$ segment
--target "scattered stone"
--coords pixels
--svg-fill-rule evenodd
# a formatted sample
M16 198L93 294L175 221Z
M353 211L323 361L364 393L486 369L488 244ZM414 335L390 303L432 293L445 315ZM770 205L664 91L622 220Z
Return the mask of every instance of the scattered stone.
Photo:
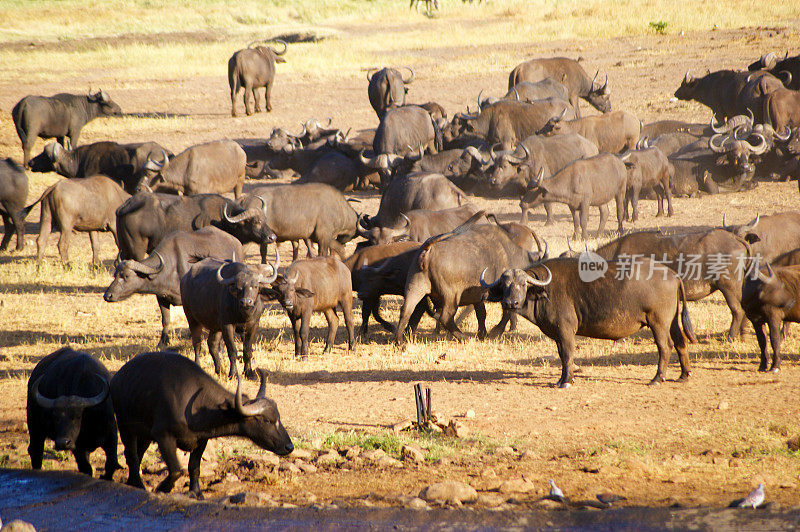
M386 456L386 452L381 449L374 449L361 453L360 456L366 460L374 462L378 460L382 457Z
M477 503L483 506L490 508L496 507L501 505L505 503L505 497L498 493L487 492L485 493L480 493L478 497Z
M427 503L422 499L418 497L416 497L404 504L405 508L417 510L426 510L430 509Z
M444 430L445 435L452 437L462 438L466 437L468 433L467 429L463 424L458 422L454 420L451 420Z
M503 494L516 493L530 493L536 489L532 482L523 478L513 479L504 481L501 483L498 491Z
M236 474L232 473L228 473L224 479L225 481L230 482L240 482L239 478Z
M527 449L520 455L520 459L529 460L538 460L540 457L540 455L534 451Z
M310 474L316 473L318 470L318 468L312 464L304 462L300 462L302 463L297 463L296 465L303 473Z
M729 463L729 459L719 456L714 456L712 459L712 463L715 465L720 465L726 467L728 467Z
M729 408L729 404L727 401L723 400L724 401L720 401L717 407L718 410L726 410Z
M289 456L294 459L300 459L308 461L313 460L315 453L312 452L306 449L299 448L295 448Z
M391 426L392 431L397 433L408 429L413 426L413 422L409 420L405 420L394 424Z
M362 448L358 446L353 446L348 449L345 454L345 458L349 459L347 460L352 460L356 458L361 454L362 450Z
M280 462L280 457L272 453L262 455L258 455L258 460L268 467L275 468L279 466Z
M420 498L424 499L430 502L435 502L439 504L448 504L458 500L458 503L471 503L477 501L478 496L476 490L471 486L462 482L450 480L429 485L420 492Z
M286 471L293 474L300 473L301 469L296 465L292 462L286 461L282 461L279 467L279 471Z
M788 449L792 451L796 451L800 450L800 435L794 437L789 439L787 442Z
M549 499L541 499L535 503L537 508L546 509L560 509L564 507L563 503Z
M281 504L281 508L286 508L290 509L294 508L298 508L298 506L294 504L286 502Z
M438 433L442 433L444 432L444 428L435 423L431 421L430 422L425 423L424 428L432 432Z
M375 460L375 465L381 468L402 468L403 464L398 460L389 456L383 456L376 461Z
M509 446L500 446L495 449L494 454L498 456L507 456L516 454L513 448Z
M480 471L479 475L484 478L496 478L497 476L496 472L491 468L487 467Z
M274 507L278 505L274 500L265 494L248 492L241 492L227 498L225 502L227 504L231 504L249 506L263 506Z
M401 450L401 455L404 461L407 461L417 463L422 463L426 460L423 452L419 446L413 445L404 445Z
M467 410L464 416L464 417L468 419L472 419L476 417L476 414L474 410L470 409L471 410Z
M319 456L316 460L317 465L323 467L327 466L334 465L341 461L341 456L335 450L331 450L326 453Z

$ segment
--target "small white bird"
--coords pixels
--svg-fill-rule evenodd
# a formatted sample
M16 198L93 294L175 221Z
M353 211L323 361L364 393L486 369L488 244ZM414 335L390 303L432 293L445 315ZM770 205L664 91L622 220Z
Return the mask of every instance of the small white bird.
M751 492L737 505L741 508L750 507L755 508L762 504L765 498L765 487L763 483L760 483L756 489Z
M555 483L553 479L549 480L550 487L549 496L554 499L561 501L566 500L562 491Z

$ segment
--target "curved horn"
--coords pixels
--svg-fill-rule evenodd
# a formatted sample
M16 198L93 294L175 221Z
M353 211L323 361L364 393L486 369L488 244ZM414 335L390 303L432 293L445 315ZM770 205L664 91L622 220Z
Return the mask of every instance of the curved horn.
M376 68L372 68L367 70L367 78L368 82L371 82L372 76L376 72L381 69Z
M598 90L599 93L607 94L608 92L607 87L608 89L608 77L606 74L604 83Z
M464 120L472 120L476 119L479 115L479 113L462 113L460 112L455 114L455 117ZM468 110L469 112L469 107Z
M164 261L162 255L157 251L152 252L159 260L159 267L155 268L146 265L138 261L133 259L126 261L130 269L134 271L142 273L146 275L154 275L159 273L163 270L164 266Z
M766 263L766 267L768 275L767 278L768 280L772 280L775 276L775 274L770 264L768 263Z
M272 271L271 275L267 278L258 277L261 284L272 284L277 278L278 273L278 269L280 262L279 249L276 245L276 258L274 264L270 264Z
M516 101L520 101L520 97L515 85L512 89L514 93Z
M488 269L488 267L484 268L480 276L480 284L484 289L488 289L496 285L499 280L499 278L493 282L488 284L485 280L485 274Z
M546 271L547 271L548 275L547 279L541 281L533 277L526 273L526 280L528 284L536 286L543 287L549 285L552 280L552 273L547 266L543 266Z
M483 104L482 106L483 101L481 97L482 95L483 89L481 89L478 96L478 105L479 109L483 109Z
M724 133L728 131L721 128L725 126L725 124L724 123L715 125L716 119L715 113L712 113L712 117L709 124L710 127L714 133Z
M777 62L777 58L775 52L771 52L762 55L760 59L761 64L764 69L769 70L775 67Z
M628 152L621 156L620 159L623 162L630 158L632 154L629 150Z
M752 230L753 228L754 230L757 225L760 219L760 213L757 213L757 215L755 219L748 224L746 225Z
M691 75L689 70L687 70L684 78L683 83L686 84L690 83L694 81L694 77L692 76Z
M259 209L246 209L241 213L233 217L228 214L228 203L226 202L223 208L223 215L226 221L233 224L239 223L246 220L254 217L258 215Z
M255 416L260 414L266 409L266 403L259 401L249 403L246 405L242 405L241 382L241 377L239 372L237 371L236 375L237 379L237 386L235 394L235 408L238 413L245 417ZM261 386L265 386L263 374L260 373L262 380Z
M788 86L792 81L792 73L786 70L783 70L779 72L775 75L780 79L782 78L780 77L785 77L787 81L783 81L784 86Z
M489 159L485 159L478 149L473 146L469 146L464 150L468 153L474 158L480 162L482 166L490 164L494 160L490 157Z
M531 185L535 187L540 185L543 178L544 172L544 168L542 165L539 170L536 177L531 183Z
M566 114L568 110L569 109L565 106L561 113L555 120L555 122L559 122L563 119Z
M44 376L40 376L33 385L34 395L36 402L43 408L53 408L55 405L55 400L42 396L39 391L39 386L40 382Z
M216 277L218 281L221 285L225 286L229 285L235 281L235 276L228 278L224 278L221 273L224 266L230 264L227 262L222 263L216 272Z
M257 198L261 202L262 206L262 210L266 213L267 202L266 201L262 196L257 195L253 197Z
M528 254L531 259L536 262L540 262L549 258L549 244L546 239L542 239L544 240L545 248L543 252L541 251L541 247L539 247L539 255L537 256L533 254L529 251ZM538 244L538 238L537 240L537 246Z
M519 147L521 147L525 153L525 157L524 158L520 158L520 162L521 162L530 158L530 153L524 143L520 143Z
M410 72L410 76L408 80L401 78L404 84L411 84L415 79L415 73L414 71L411 67L407 66L402 67L405 68Z
M754 133L753 136L760 138L761 142L755 146L748 141L744 141L749 147L752 152L756 155L760 155L766 152L768 148L768 144L765 137L760 133Z
M302 131L297 135L295 135L293 136L297 138L302 137L307 134L307 127L306 123L303 123L302 126Z
M401 229L400 227L401 230L404 229L408 228L411 224L411 220L403 213L401 211L400 216L404 218L406 223L405 224Z
M726 213L723 213L723 218L722 225L723 229L729 230L730 229L728 225L726 223Z
M79 396L69 396L72 405L82 408L90 408L98 405L105 400L109 393L110 389L108 381L103 377L95 373L94 375L103 383L103 389L99 394L87 398Z
M725 145L729 137L724 137L723 133L718 133L709 138L708 145L710 149L716 153L725 153L726 149ZM723 140L720 145L715 144L715 139L719 139L722 138Z
M288 48L288 44L284 41L280 39L274 39L274 41L278 43L283 44L283 50L279 52L273 49L273 53L275 53L275 55L281 56L285 54Z
M567 237L567 241L568 249L570 252L574 252L573 248L571 248L571 243L569 237Z
M773 136L777 139L784 142L789 140L791 136L792 132L791 128L787 125L785 125L782 134L776 131L773 131Z

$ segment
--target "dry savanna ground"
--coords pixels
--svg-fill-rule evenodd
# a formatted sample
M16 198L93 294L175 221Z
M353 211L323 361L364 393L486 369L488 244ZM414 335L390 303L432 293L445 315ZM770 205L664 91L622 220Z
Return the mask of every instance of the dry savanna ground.
M699 343L691 347L692 377L687 383L645 387L655 371L656 350L648 330L622 343L584 339L579 342L577 382L569 391L552 388L560 370L555 344L526 322L497 341L454 341L437 334L427 317L415 338L399 350L386 333L374 327L351 354L344 347L341 328L334 351L322 356L323 317L314 317L310 360L295 362L288 319L278 306L263 315L255 352L256 365L270 370L270 391L298 448L340 447L381 448L398 458L401 444L415 442L425 450L425 463L384 468L356 458L306 474L274 466L266 453L241 440L220 440L206 455L203 484L211 498L247 490L265 492L281 503L335 502L355 505L372 492L368 504L392 504L441 478L462 480L491 495L506 480L528 479L520 494L504 483L503 494L483 497L481 505L532 506L553 477L572 498L589 498L604 490L626 495L630 505L721 505L765 481L769 500L797 506L800 457L786 442L798 435L800 334L794 329L783 342L786 362L780 375L757 374L757 345L751 330L736 344L722 340L731 316L720 296L689 304ZM442 11L430 16L410 10L404 1L346 2L191 2L183 8L168 2L10 1L0 1L0 157L22 158L9 110L24 95L104 88L122 108L126 116L93 121L84 129L81 142L155 140L177 152L193 144L219 138L264 139L274 125L295 128L308 117L331 118L338 127L360 129L377 125L366 97L365 69L376 65L411 65L418 75L408 94L411 102L439 101L451 114L474 103L479 89L497 95L505 91L508 70L527 57L561 55L581 59L587 71L608 73L614 107L634 112L646 122L666 118L706 121L711 113L697 104L669 100L686 70L741 68L766 50L798 52L800 8L793 2L657 2L497 1L481 5L444 0ZM26 379L38 359L65 345L90 352L114 371L135 354L154 348L160 323L153 296L136 296L122 303L106 304L100 295L111 281L115 247L109 234L101 238L103 267L91 269L88 236L74 236L69 267L59 264L53 236L41 268L34 263L38 211L33 210L25 251L0 257L0 466L28 468L25 404ZM231 119L226 75L227 57L252 39L293 33L320 40L290 44L286 64L278 66L272 113ZM763 183L754 190L736 194L676 199L673 219L655 219L653 201L643 201L641 220L629 229L718 226L724 211L734 221L797 208L797 183ZM464 425L466 438L391 432L390 426L414 415L412 384L419 382L433 390L433 410ZM540 211L531 224L560 253L572 228L568 210L556 206L557 224L546 228ZM474 198L477 203L509 220L518 216L517 200ZM191 349L182 311L174 310L175 348L188 356ZM147 455L145 481L153 488L164 472L154 447ZM45 468L74 470L72 457L52 450L46 455ZM30 202L59 177L53 174L31 174ZM378 192L354 193L363 212L377 212ZM396 320L400 299L387 301L382 312ZM667 377L675 379L679 371L673 357ZM499 320L499 308L491 307L489 323ZM247 250L249 262L258 262L256 248ZM476 331L474 316L463 327ZM92 463L103 465L99 451Z

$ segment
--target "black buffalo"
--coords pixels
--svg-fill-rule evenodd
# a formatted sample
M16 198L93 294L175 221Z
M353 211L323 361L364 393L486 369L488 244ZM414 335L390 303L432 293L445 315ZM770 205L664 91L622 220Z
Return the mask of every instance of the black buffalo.
M240 90L244 87L244 94L243 98L247 116L251 115L253 111L248 97L252 92L252 97L255 103L255 112L261 112L260 104L256 89L265 87L265 104L267 113L272 110L270 99L271 91L275 75L275 63L285 63L284 55L288 47L286 42L277 40L284 45L283 50L279 52L269 47L261 45L240 50L233 54L228 63L228 77L232 107L231 112L232 116L237 116L235 100Z
M385 68L375 71L368 71L367 78L369 83L368 90L368 94L369 100L379 119L382 119L388 109L405 105L405 99L408 89L406 85L410 84L414 81L415 77L414 71L409 67L405 67L410 73L408 78L404 79L399 71L393 68Z
M25 242L25 220L22 211L27 200L28 190L28 178L23 167L12 159L0 160L0 212L4 225L4 236L0 245L0 251L6 250L14 233L17 235L16 249L19 251L23 250Z

